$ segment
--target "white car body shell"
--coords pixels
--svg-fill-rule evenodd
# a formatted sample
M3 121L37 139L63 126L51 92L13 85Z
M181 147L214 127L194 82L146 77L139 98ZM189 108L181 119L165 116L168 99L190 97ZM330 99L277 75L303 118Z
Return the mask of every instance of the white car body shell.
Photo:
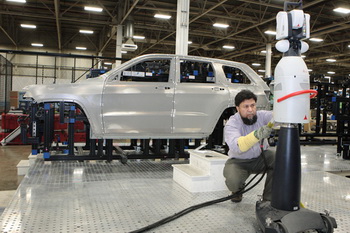
M210 58L165 54L151 54L141 56L128 61L106 73L96 78L87 79L80 82L67 84L31 85L24 88L26 92L25 97L31 98L38 103L69 102L78 104L86 115L91 126L91 138L104 139L168 139L191 138L203 138L210 135L224 110L234 106L234 99L236 94L243 89L249 89L258 96L257 107L261 109L269 109L268 97L270 90L266 83L247 65L242 63ZM170 65L168 82L129 82L121 81L120 77L124 70L140 62L155 59L170 59ZM180 82L180 64L182 60L208 63L212 65L216 81L212 83L192 83ZM250 80L250 84L232 83L225 75L222 66L229 66L239 68Z

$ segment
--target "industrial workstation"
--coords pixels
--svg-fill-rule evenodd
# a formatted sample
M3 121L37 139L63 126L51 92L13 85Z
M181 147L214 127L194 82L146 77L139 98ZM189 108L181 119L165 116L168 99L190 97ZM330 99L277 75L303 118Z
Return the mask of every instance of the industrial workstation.
M350 232L350 137L349 132L350 110L350 27L350 2L346 0L258 0L197 0L125 0L53 0L5 0L0 3L1 10L0 19L0 232L185 232L314 233Z

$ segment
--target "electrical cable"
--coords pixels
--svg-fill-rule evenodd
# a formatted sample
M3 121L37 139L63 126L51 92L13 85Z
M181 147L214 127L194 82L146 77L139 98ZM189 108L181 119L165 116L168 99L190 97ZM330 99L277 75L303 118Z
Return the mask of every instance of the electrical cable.
M250 187L246 189L246 188L260 173L255 174L243 188L233 194L229 195L229 196L209 201L195 205L189 207L173 215L160 220L154 223L144 227L137 230L132 231L129 233L139 233L147 231L163 225L191 212L198 209L211 205L226 201L231 199L237 196L237 195L245 193L249 191L259 184L264 177L267 172L269 168L264 154L263 147L263 139L260 144L261 150L261 155L263 158L265 166L265 168L263 171L262 175L256 183L255 183Z

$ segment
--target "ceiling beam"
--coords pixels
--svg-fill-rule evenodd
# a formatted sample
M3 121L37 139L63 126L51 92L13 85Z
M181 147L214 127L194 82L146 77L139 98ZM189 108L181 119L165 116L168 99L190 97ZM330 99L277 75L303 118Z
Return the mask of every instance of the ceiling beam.
M135 0L133 4L129 9L122 19L119 23L119 25L122 25L124 22L134 9L139 1L140 0ZM102 47L99 52L100 53L102 53L105 49L113 37L116 35L117 31L116 29L114 33L111 33L110 37L108 39ZM111 31L113 31L112 29Z
M17 44L16 43L12 38L1 25L0 28L4 33L17 48Z
M28 18L43 19L52 20L56 20L56 17L45 15L36 14L19 12L13 11L8 11L0 10L0 14L2 15L21 16ZM111 22L108 22L100 20L89 20L82 18L63 17L59 17L60 21L67 21L77 23L86 23L91 25L92 24L106 25L113 26Z
M271 17L271 18L259 23L255 24L254 24L251 26L237 32L232 33L223 38L217 39L219 40L214 40L208 43L203 45L203 47L208 46L210 45L221 41L245 32L247 31L258 27L271 22L275 20L276 19L275 15L274 17ZM324 1L326 0L316 0L314 1L304 5L304 8L307 8ZM197 49L192 49L194 50L189 51L189 53L194 51Z
M197 16L189 20L189 24L193 22L201 17L205 15L214 9L226 2L228 0L222 0L222 1L213 6L201 14L200 14ZM175 31L174 31L158 41L158 42L152 45L146 49L144 50L140 53L138 54L142 54L144 53L151 48L163 41L169 37L175 34L177 32Z
M60 52L62 48L61 41L61 32L60 15L60 4L59 0L54 0L55 10L56 27L57 31L57 36L58 48Z

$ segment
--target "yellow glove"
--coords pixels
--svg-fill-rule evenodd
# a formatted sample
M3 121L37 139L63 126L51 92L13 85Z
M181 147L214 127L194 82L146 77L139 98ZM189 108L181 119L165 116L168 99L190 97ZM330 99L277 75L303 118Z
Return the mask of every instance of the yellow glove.
M260 140L264 138L266 138L270 136L272 130L273 124L274 123L270 122L268 124L259 128L259 129L252 132L245 136L242 136L238 138L238 145L239 149L243 152L247 151L256 143Z

